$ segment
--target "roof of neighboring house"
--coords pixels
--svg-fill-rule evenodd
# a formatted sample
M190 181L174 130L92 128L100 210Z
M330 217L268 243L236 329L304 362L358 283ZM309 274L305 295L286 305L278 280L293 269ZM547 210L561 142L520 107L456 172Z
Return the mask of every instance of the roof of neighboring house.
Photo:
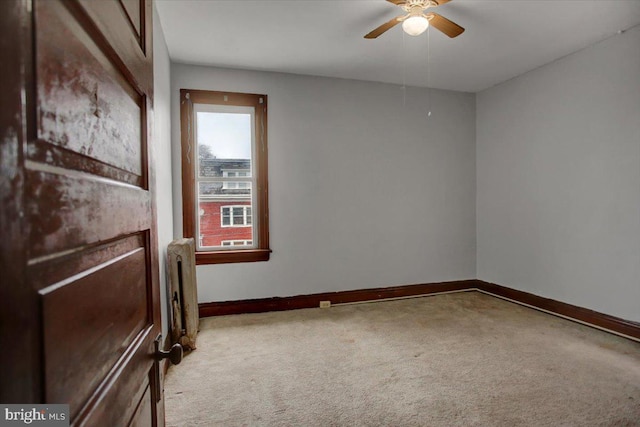
M208 159L200 159L200 176L210 178L223 177L223 171L238 170L250 170L250 159L225 159L212 158ZM223 188L222 180L217 182L200 182L199 194L201 200L246 200L250 198L251 189L235 189Z
M223 175L222 171L225 170L242 169L246 170L250 169L250 159L224 159L213 158L209 159L200 159L200 166L201 176L210 177L222 177Z

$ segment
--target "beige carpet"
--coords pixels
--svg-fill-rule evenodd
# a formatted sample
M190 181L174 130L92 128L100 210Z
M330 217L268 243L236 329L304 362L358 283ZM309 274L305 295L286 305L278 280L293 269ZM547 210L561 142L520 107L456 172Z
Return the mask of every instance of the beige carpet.
M393 301L282 312L230 316L202 319L197 349L168 372L165 385L167 426L618 426L640 426L640 343L635 342L473 291Z

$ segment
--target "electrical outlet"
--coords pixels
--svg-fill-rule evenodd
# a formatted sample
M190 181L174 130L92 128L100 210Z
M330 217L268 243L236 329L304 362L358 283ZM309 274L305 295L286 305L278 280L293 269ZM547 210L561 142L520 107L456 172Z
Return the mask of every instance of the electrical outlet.
M320 301L320 308L330 308L331 304L331 302L329 301Z

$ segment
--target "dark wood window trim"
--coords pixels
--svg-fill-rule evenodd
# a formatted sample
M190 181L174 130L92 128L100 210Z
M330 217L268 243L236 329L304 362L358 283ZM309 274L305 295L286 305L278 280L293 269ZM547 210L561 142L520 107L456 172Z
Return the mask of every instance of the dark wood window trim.
M204 252L200 251L196 252L196 264L209 264L266 261L270 258L268 219L268 189L267 138L267 95L212 91L181 89L180 94L182 164L183 233L184 237L195 237L196 226L195 221L196 210L195 178L195 166L191 156L197 148L192 129L194 123L193 110L193 104L206 104L255 107L256 158L254 159L257 178L257 216L254 216L254 224L257 228L257 241L255 247L248 249L238 249Z

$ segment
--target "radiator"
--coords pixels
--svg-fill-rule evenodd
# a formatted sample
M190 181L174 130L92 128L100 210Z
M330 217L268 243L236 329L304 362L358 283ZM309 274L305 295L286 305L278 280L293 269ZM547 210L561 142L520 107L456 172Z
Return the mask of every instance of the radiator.
M175 240L169 244L167 251L169 266L172 308L172 324L171 333L172 343L179 343L187 349L196 350L196 338L199 326L197 290L195 263L195 244L193 238Z

